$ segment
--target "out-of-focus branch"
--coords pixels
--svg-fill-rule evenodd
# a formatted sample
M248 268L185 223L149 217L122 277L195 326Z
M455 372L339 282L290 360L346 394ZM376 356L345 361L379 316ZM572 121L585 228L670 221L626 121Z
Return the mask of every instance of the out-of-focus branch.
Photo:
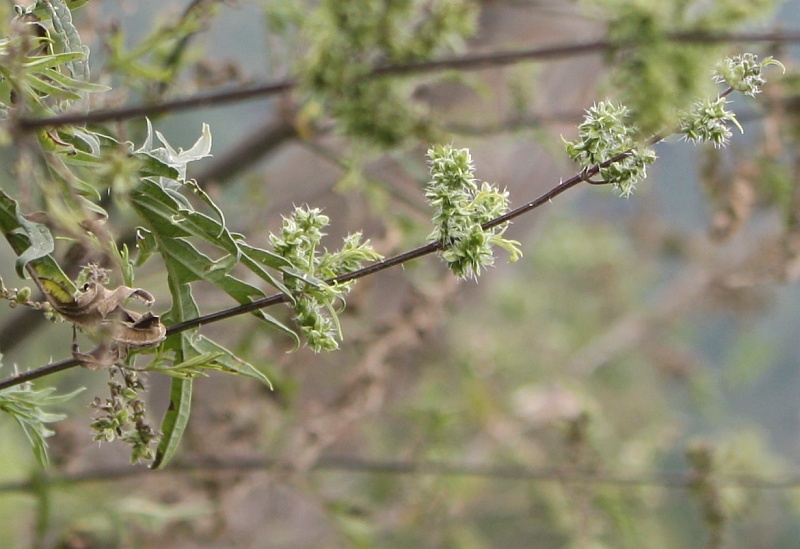
M713 280L711 273L705 268L690 268L675 279L662 293L652 306L648 308L649 312L634 312L610 324L610 328L576 353L565 367L565 371L582 376L588 376L626 351L640 344L657 325L667 322L675 316L683 313L694 304L698 302Z
M297 87L298 81L293 78L241 88L219 90L150 105L140 105L111 109L102 109L85 113L70 113L44 118L21 118L17 120L17 130L27 132L47 127L117 121L205 107L215 107L230 103L267 97L287 92ZM363 77L368 78L421 74L451 70L470 71L531 61L556 60L576 55L601 54L613 48L621 48L625 45L605 40L594 40L514 51L477 53L426 62L378 67ZM726 33L714 34L695 32L669 34L669 39L676 42L693 43L749 42L800 42L800 33L787 32L753 33Z
M504 467L460 464L447 462L429 461L374 460L361 457L323 456L313 466L312 471L347 471L355 474L456 476L509 481L530 481L625 487L654 487L666 489L690 489L697 480L697 475L691 471L681 472L657 472L634 475L617 475L609 473L515 466ZM44 482L52 486L67 486L84 483L117 481L145 476L190 473L209 473L230 471L243 472L264 472L281 465L279 460L262 457L230 458L224 460L188 459L173 462L167 470L153 470L143 466L131 466L102 468L51 476L41 476L37 479L0 483L0 492L33 492ZM714 475L714 482L723 487L737 487L755 490L788 490L800 487L800 474L770 478L747 474L719 474Z

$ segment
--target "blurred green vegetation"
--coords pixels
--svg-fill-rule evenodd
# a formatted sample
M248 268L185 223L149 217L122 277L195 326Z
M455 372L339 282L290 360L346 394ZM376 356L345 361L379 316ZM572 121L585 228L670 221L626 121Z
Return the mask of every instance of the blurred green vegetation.
M88 389L63 408L70 417L50 440L53 465L42 473L16 423L0 416L0 546L13 548L144 547L502 547L573 548L794 547L800 533L796 475L799 371L795 329L800 317L793 265L797 222L795 75L783 53L790 75L773 78L751 108L758 115L728 149L710 151L675 142L662 144L650 177L624 202L611 189L586 187L514 222L505 235L522 242L524 255L515 265L490 268L477 284L456 282L431 256L360 281L342 314L344 341L340 352L316 355L305 348L287 355L292 342L244 317L202 329L269 376L276 390L217 375L197 381L192 418L174 465L159 473L129 468L126 448L91 442L91 396L105 396L107 378L94 372L68 372L37 382L67 392L84 385ZM211 121L215 157L231 157L263 122L289 124L293 136L263 159L257 154L233 162L252 169L229 179L203 181L203 166L190 173L226 212L232 229L263 245L296 203L322 207L332 221L326 246L335 249L348 231L363 230L386 256L418 246L432 229L422 191L426 176L424 152L433 138L472 149L479 177L510 187L512 204L522 204L575 172L557 145L578 125L525 124L534 117L577 112L608 95L637 107L646 128L659 126L707 86L710 67L722 50L742 51L739 43L702 48L668 41L668 32L705 29L734 31L766 17L773 2L609 1L566 2L550 11L536 3L418 1L182 3L91 1L74 18L93 51L97 80L116 85L105 106L172 99L212 88L244 85L255 78L301 76L302 88L271 102L157 117L172 141L190 143L200 122ZM363 79L375 66L481 51L542 46L605 33L621 43L599 65L576 59L475 72ZM5 354L4 376L69 354L69 325L31 323L30 336ZM170 303L159 262L137 272L137 283L155 294L162 313ZM159 418L169 402L164 378L150 377L149 414ZM204 313L232 305L208 284L194 289ZM134 218L119 199L108 224L117 236L129 233ZM1 188L24 192L11 174L15 149L2 150ZM0 248L0 276L13 287L13 255ZM141 142L142 120L107 127ZM0 323L6 330L21 322L18 309L2 309ZM473 123L469 136L458 135L448 121ZM0 5L5 33L11 10ZM275 314L288 322L291 310Z

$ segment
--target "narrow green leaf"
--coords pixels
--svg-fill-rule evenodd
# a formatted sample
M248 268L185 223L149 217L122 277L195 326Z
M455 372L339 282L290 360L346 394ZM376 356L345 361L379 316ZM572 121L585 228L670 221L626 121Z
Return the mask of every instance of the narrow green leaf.
M130 251L127 244L123 243L121 248L115 244L113 249L118 259L123 279L123 283L127 286L132 287L134 282L134 265L130 258Z
M189 180L183 184L188 188L205 203L210 207L215 214L220 227L220 234L217 236L222 236L223 232L225 232L225 218L223 212L211 198L196 182Z
M192 389L192 379L173 378L171 388L170 403L161 425L162 437L156 452L156 456L151 466L152 469L161 469L169 462L176 452L184 432L188 424L191 409Z
M26 82L31 88L46 95L61 99L74 101L82 99L81 98L80 94L65 89L55 85L40 76L34 75L27 79Z
M161 425L162 437L159 443L154 461L151 467L155 469L165 466L175 453L188 423L191 407L192 379L173 378L170 397L170 403ZM192 294L190 285L181 281L181 275L162 249L168 276L168 286L173 300L171 309L163 316L164 320L171 324L198 317L200 313ZM190 342L190 333L182 333L168 337L163 344L164 348L175 353L175 361L180 362L193 358L195 354Z
M264 266L279 270L290 265L289 261L285 258L271 251L255 247L248 244L242 240L238 240L238 245L242 250L244 255L260 266ZM285 291L281 282L279 289Z
M96 92L102 92L111 90L111 88L107 86L73 78L55 70L51 69L46 69L43 74L48 78L59 84L63 88L67 90L73 90L81 92L87 92L91 93Z
M81 52L72 52L70 53L62 53L43 56L28 57L29 61L28 61L22 65L27 69L35 71L34 72L56 67L84 58L85 54Z
M179 281L185 283L203 280L214 284L241 304L249 303L254 299L267 297L263 291L228 274L238 260L261 278L284 293L290 294L284 285L253 258L267 259L271 264L288 263L281 258L277 260L267 252L256 248L242 246L241 237L237 239L221 223L206 215L191 209L191 205L183 198L150 181L144 181L130 195L133 206L147 223L165 260L172 263ZM215 261L198 251L185 237L194 236L216 246L229 254ZM289 335L296 341L298 337L295 332L276 319L261 310L253 313L269 324Z
M172 267L182 283L187 283L202 280L212 283L225 292L240 304L250 303L253 299L267 297L261 290L228 274L225 268L219 268L219 263L212 260L200 252L185 239L177 238L162 238L160 234L154 233L161 252ZM273 317L263 311L254 311L253 314L267 323L296 339L295 332Z
M185 379L192 379L199 376L207 377L205 370L211 370L224 371L224 367L215 361L223 355L219 352L213 352L200 354L191 359L178 363L173 361L172 363L166 364L162 361L158 364L148 366L148 370L174 377Z
M225 368L234 372L240 375L254 379L273 389L272 385L268 378L261 372L249 363L240 359L230 351L213 341L201 335L197 335L192 342L197 351L205 354L212 353L217 353L220 355L214 360Z
M101 168L102 166L108 162L87 152L76 149L69 153L62 155L61 158L65 164L70 165L95 169ZM97 196L99 200L100 196L97 191L93 186L86 184L89 188L93 189L92 194Z
M131 197L143 217L149 221L156 232L174 237L195 236L221 248L233 256L260 278L284 294L290 293L279 278L262 267L278 269L290 265L287 260L271 252L250 246L244 242L244 237L229 232L223 224L224 218L218 213L220 222L192 209L188 203L184 206L178 198L155 183L146 181L132 193ZM212 202L210 198L203 192L201 196L206 203ZM214 206L215 211L219 212L218 208Z
M51 170L51 177L59 182L63 188L70 188L75 191L79 198L88 197L93 200L85 200L81 201L79 210L84 208L97 213L103 218L107 218L109 214L97 203L101 200L101 196L97 188L82 179L73 173L66 170ZM74 164L96 168L99 166L97 160L82 151L74 149L67 150L61 145L57 145L60 150L57 158L52 159L53 163L59 163L68 164L67 158L74 160ZM64 177L65 173L69 173L69 179ZM88 158L92 162L85 162Z

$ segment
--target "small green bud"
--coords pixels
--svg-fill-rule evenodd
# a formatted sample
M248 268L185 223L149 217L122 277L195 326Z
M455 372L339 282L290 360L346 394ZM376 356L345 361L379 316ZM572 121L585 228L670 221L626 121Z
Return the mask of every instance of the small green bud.
M323 230L331 220L317 208L296 207L290 216L284 217L280 235L270 234L268 238L276 253L286 259L292 266L284 271L284 283L294 297L295 321L308 344L314 351L333 350L339 347L335 337L341 338L335 305L352 288L352 283L328 284L323 281L357 270L366 261L372 261L383 257L372 249L368 241L362 241L360 233L348 234L340 251L330 252L321 248L320 243L325 234Z
M31 289L28 287L24 287L17 290L14 298L17 303L23 304L28 302L31 296Z
M735 114L726 110L727 99L723 97L713 99L705 99L694 104L691 111L681 122L681 131L685 139L694 143L703 142L710 142L716 147L724 146L732 134L728 125L728 121L734 124L742 132L744 131L736 119Z
M761 74L764 68L771 65L779 66L785 73L785 65L769 56L760 62L755 54L748 53L731 57L727 57L719 63L713 73L715 82L720 83L727 83L732 89L751 96L758 94L766 81Z

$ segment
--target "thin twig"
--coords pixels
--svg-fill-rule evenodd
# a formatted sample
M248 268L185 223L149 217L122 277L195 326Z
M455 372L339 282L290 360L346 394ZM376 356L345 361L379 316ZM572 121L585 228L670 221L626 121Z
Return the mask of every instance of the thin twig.
M604 168L622 160L631 154L632 148L603 162L586 169L567 180L560 183L534 200L517 208L482 225L484 230L499 226L541 206L571 188L583 182L588 182ZM167 328L167 337L184 331L290 301L286 294L275 294L251 302L205 315L178 323ZM429 243L390 258L378 261L360 269L325 281L328 284L342 283L356 280L427 255L443 248L442 242L438 241ZM46 365L0 381L0 390L46 376L78 365L79 361L73 358ZM654 136L645 141L644 146L651 147L673 132L665 132ZM724 97L733 92L732 88L728 88L718 96Z
M267 97L287 92L298 86L299 81L292 78L240 88L219 90L150 105L141 105L77 113L70 113L44 118L20 118L17 122L17 129L26 132L35 131L42 128L116 121L204 107L215 107L230 103ZM363 77L367 78L421 74L451 70L469 71L507 65L536 60L555 60L575 55L600 54L614 48L620 48L626 45L606 40L573 43L522 50L467 54L462 56L425 62L378 67ZM744 33L727 33L713 34L697 32L671 33L667 38L675 42L696 43L747 42L800 42L800 33L794 32Z

